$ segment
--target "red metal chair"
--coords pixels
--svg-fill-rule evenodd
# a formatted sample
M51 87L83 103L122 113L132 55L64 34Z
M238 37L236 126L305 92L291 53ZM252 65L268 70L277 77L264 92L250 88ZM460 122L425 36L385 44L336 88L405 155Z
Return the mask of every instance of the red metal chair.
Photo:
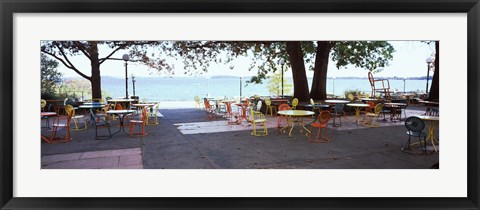
M310 125L310 129L309 142L318 142L329 143L330 141L330 139L328 135L327 125L329 120L331 119L331 115L329 111L327 110L323 110L318 116L318 120ZM315 128L313 127L318 128L317 134L314 140L311 140L312 132L312 128ZM325 135L323 138L322 135L322 130L325 130Z
M133 137L139 137L146 136L147 134L145 131L146 118L147 116L148 111L148 107L145 107L143 110L141 120L130 120L130 136ZM135 125L140 125L141 127L141 132L133 132Z
M74 114L73 109L69 110L70 111L65 110L67 114L67 119L66 123L60 123L60 116L57 116L56 121L56 123L53 123L52 126L52 134L50 140L52 142L56 141L62 138L56 137L57 132L59 128L64 128L66 129L66 133L64 137L61 137L65 140L63 141L66 142L72 140L72 139L70 136L70 124L73 114Z
M205 119L211 120L219 118L218 117L218 115L217 117L215 110L216 112L215 108L213 108L208 100L208 99L205 98L204 101L205 113L206 111Z
M288 117L283 115L279 115L278 118L277 128L281 128L280 126L283 118L285 118L288 125L289 121ZM287 104L280 104L278 108L279 111L286 110L291 110L291 107Z
M227 112L228 124L239 124L241 123L241 119L240 112L234 112L232 111L232 107L231 103L224 103L226 104Z

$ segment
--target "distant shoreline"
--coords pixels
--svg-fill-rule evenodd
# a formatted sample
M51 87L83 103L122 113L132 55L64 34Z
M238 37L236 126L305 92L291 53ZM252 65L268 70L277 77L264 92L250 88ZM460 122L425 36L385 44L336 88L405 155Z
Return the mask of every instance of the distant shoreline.
M205 78L214 79L237 79L240 77L238 76L216 76L206 77L204 76L194 77L178 76L176 77L172 77L172 79L175 78L190 78L194 79L196 78L207 79ZM379 78L393 80L426 80L427 76L423 76L419 77L377 77ZM336 79L353 79L364 80L362 79L368 80L368 77L328 77L326 78L331 80ZM103 76L102 75L102 79L110 79L108 78L117 79L125 79L125 77ZM146 77L145 77L140 76L135 78L163 78L167 79L171 77L166 76ZM62 77L65 79L83 79L85 78L79 76L77 77ZM246 76L241 78L245 81L250 80L251 76ZM429 80L433 80L433 76L429 76ZM285 79L292 79L292 77L285 77ZM311 77L307 77L308 80L314 79Z

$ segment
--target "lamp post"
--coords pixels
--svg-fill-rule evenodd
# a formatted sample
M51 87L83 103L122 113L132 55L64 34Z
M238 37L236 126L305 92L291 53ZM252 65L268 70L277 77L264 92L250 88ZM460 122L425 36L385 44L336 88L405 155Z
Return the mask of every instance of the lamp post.
M131 74L133 86L133 96L136 96L135 91L135 85L136 79L135 81L135 76L133 73Z
M433 61L434 60L430 57L429 56L426 60L427 66L427 71L426 86L426 94L428 94L428 90L429 76L430 66Z
M240 101L241 103L242 93L242 77L240 77Z
M405 87L406 77L404 77L403 80L404 85L403 88L403 93L405 93Z
M128 71L127 67L128 65L127 63L129 59L129 55L128 54L124 54L122 57L122 58L125 62L125 80L126 92L125 99L128 99Z
M279 61L279 63L281 66L281 79L282 77L281 84L281 91L282 89L281 94L283 99L284 95L284 69L283 69L285 61L282 57Z
M334 75L333 80L333 97L335 97L335 81L336 77Z

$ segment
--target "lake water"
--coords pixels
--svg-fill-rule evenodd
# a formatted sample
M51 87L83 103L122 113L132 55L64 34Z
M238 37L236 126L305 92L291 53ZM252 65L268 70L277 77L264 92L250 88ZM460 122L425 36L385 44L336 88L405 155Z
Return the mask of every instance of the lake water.
M183 78L178 77L174 78L154 77L137 77L135 85L135 94L146 100L159 101L191 101L195 95L202 97L210 96L211 97L236 97L240 96L240 78ZM340 96L344 96L344 91L356 89L369 93L371 92L370 84L368 79L346 79L338 78L334 80L332 79L327 79L327 94L334 94ZM120 78L104 77L102 80L102 90L107 92L113 98L125 96L125 79ZM403 91L412 92L425 91L426 84L426 80L404 80L390 80L391 90ZM275 93L269 93L268 88L268 81L264 81L263 84L246 84L246 79L242 80L242 97L256 95L264 96L275 95ZM133 95L133 87L132 82L129 78L129 95ZM293 84L291 78L285 78L288 83ZM311 87L311 80L309 77L309 87ZM428 84L431 85L431 79Z

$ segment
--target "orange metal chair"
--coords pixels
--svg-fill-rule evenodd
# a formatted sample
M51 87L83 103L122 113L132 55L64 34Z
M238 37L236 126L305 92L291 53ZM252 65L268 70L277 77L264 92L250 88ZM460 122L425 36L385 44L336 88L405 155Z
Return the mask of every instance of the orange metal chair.
M277 121L278 121L277 126L277 128L281 128L280 126L283 118L285 118L288 125L289 121L288 117L283 115L279 115ZM291 110L291 107L287 104L280 104L278 108L279 111L287 110Z
M56 141L61 138L56 137L57 132L59 129L60 128L65 128L66 132L65 136L63 138L65 143L73 139L70 136L70 123L73 115L73 111L68 112L68 111L64 110L67 112L67 119L66 123L60 123L60 116L57 116L56 120L57 121L52 124L52 134L50 140L52 142Z
M148 111L148 107L145 107L142 112L141 120L130 120L130 132L129 132L131 137L139 137L146 136L147 134L145 131L146 118L147 116ZM141 126L141 132L134 132L133 130L136 124Z
M205 114L205 119L211 120L215 119L219 118L218 117L215 112L215 108L214 108L211 106L209 101L207 100L209 99L204 98L204 104L206 115Z
M376 92L379 91L383 93L386 100L390 100L391 99L390 92L390 87L389 80L387 79L374 79L372 72L368 72L368 78L371 86L372 92L372 97L376 97ZM381 87L377 86L377 83L381 84Z
M231 103L226 103L227 112L228 124L239 124L241 123L241 119L240 112L234 112L232 111L232 107Z
M330 142L330 139L328 135L328 131L327 126L328 122L331 118L331 115L329 111L327 110L323 111L318 115L318 120L310 125L310 129L309 142L321 142L326 143ZM312 133L312 129L313 127L318 128L317 134L314 140L311 140ZM322 137L322 132L323 128L325 131L325 135L326 136Z

